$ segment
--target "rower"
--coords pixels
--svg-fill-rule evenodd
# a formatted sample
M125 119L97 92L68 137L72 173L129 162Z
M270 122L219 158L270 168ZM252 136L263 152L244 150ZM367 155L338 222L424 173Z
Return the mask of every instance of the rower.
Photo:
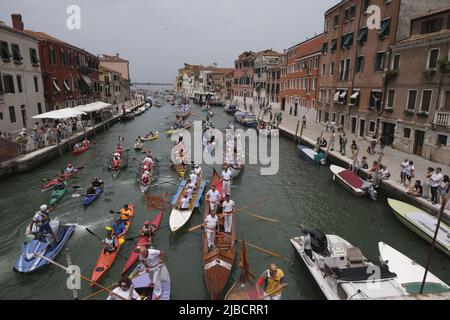
M132 282L129 278L125 277L120 280L119 285L118 287L112 290L112 294L110 294L107 298L107 300L123 300L119 297L122 297L124 301L125 300L141 300L141 299L138 293L132 287Z
M270 264L269 269L263 272L256 282L257 285L260 286L264 285L265 289L264 287L267 297L263 300L281 300L282 290L281 286L286 283L284 272L280 269L274 264Z
M90 142L86 139L84 139L82 143L83 147L88 147Z
M97 177L95 177L91 184L92 184L93 187L96 188L102 187L104 183L103 180L102 180Z
M116 155L115 156L113 159L112 164L112 168L116 170L121 167L121 164L120 157Z
M88 188L86 194L87 195L96 195L96 189L92 183Z
M190 175L189 178L194 185L194 186L197 185L198 177L195 173L194 170L192 170Z
M145 170L142 175L141 178L141 182L145 185L147 185L149 183L150 179L150 175L148 170Z
M161 296L162 292L161 281L161 268L164 263L164 256L165 256L164 252L159 250L153 249L148 249L142 246L139 250L139 258L142 267L144 267L150 278L154 288L153 295L154 293L155 300L159 300Z
M150 243L155 230L156 230L155 226L149 221L145 221L144 224L143 228L140 231L140 236L148 238Z
M220 198L220 192L217 190L215 185L212 185L210 190L208 191L206 195L206 200L208 204L209 202L210 208L210 210L215 212L217 210Z
M195 185L191 179L188 179L185 190L188 195L188 198L190 201L195 190L196 185Z
M33 218L32 223L30 226L30 230L32 230L32 227L34 223L38 228L39 232L43 233L44 234L50 234L53 236L53 240L55 243L59 241L58 240L57 235L56 235L51 227L50 222L51 220L49 215L49 211L47 205L43 204L42 206L41 204L39 211L35 213L35 215Z
M202 167L201 169L200 165L196 164L194 169L194 173L200 178L202 174Z
M73 150L77 150L81 148L81 145L78 143L76 143L73 148Z
M111 253L115 251L117 247L117 241L115 237L113 235L113 228L109 226L105 228L107 230L107 234L105 239L101 241L105 244L104 249L107 252Z
M70 163L68 163L66 168L65 173L70 173L68 174L73 173L75 172L75 168L71 166L73 165Z
M128 204L125 204L123 208L119 211L120 215L120 220L124 223L125 223L133 216L133 212L132 211L128 206Z
M208 251L212 249L214 247L215 243L215 235L218 224L218 218L215 211L213 210L214 211L210 211L210 212L206 218L205 218L203 226L205 230L207 238L208 250Z
M228 194L231 194L231 186L232 174L230 166L228 165L222 172L221 177L222 175L222 195L224 196Z
M180 203L179 210L181 211L185 211L189 210L189 195L187 194L186 193L180 201Z
M231 234L232 224L233 215L234 215L236 210L234 201L230 199L230 195L228 193L225 197L225 199L222 204L224 220L224 232L228 234Z
M59 178L58 178L54 188L55 191L66 189L64 188L66 187L63 181L63 179Z
M126 228L124 223L122 220L118 219L113 226L114 236L118 238L125 235L126 231Z
M153 161L152 157L151 157L147 155L144 159L142 163L145 164L153 165Z

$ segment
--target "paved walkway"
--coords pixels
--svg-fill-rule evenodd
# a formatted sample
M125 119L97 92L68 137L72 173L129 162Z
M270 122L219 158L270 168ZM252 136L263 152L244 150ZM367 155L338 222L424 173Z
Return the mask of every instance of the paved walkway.
M402 152L391 147L386 146L383 153L381 163L387 166L388 171L391 173L391 178L382 182L387 184L403 192L407 192L407 188L400 184L400 164L404 159L413 160L416 172L411 184L413 185L415 180L419 180L423 183L427 167L435 168L440 167L444 175L450 175L450 167L448 166L427 160L419 156ZM271 113L282 112L282 121L280 125L280 130L287 132L295 136L298 121L300 121L297 135L300 136L303 115L307 117L306 127L303 131L302 140L306 141L311 144L314 144L323 131L323 136L329 144L331 140L331 131L326 131L325 125L316 121L314 112L305 108L300 107L297 118L289 114L289 110L283 112L278 109L273 109ZM370 169L374 160L379 160L379 145L377 145L374 155L368 155L367 150L370 142L364 138L358 137L350 133L346 132L348 142L346 148L346 156L342 156L339 152L339 147L338 134L336 132L335 151L329 151L329 154L349 164L353 163L350 147L353 139L360 148L359 159L366 155ZM421 198L417 198L407 195L436 213L437 207L432 205L431 202ZM259 111L259 107L255 107L253 111L258 117ZM266 114L263 120L270 120L270 115ZM446 209L446 213L450 220L450 211ZM244 111L243 106L239 106L240 110ZM260 112L261 118L264 112Z

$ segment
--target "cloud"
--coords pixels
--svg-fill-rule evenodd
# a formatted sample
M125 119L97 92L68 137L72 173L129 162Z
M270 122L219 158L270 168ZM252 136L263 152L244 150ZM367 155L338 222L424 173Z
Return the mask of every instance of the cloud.
M130 1L122 0L38 0L16 0L3 3L0 18L10 26L10 13L21 13L26 29L46 32L56 37L85 49L93 54L118 53L130 61L131 77L133 81L172 82L179 67L185 62L200 64L210 64L216 62L225 67L233 67L233 62L242 51L251 49L255 51L270 48L280 51L323 31L323 13L337 2L337 0L308 1L290 0L269 1L265 0L137 0ZM65 27L67 18L66 9L71 3L81 7L81 30L70 30Z

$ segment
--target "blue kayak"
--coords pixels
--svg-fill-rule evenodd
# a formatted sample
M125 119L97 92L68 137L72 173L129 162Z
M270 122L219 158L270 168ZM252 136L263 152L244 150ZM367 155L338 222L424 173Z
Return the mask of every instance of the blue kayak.
M103 187L99 187L94 189L96 190L96 195L85 195L83 198L83 206L86 207L98 198L98 197L103 191Z
M47 241L46 236L43 236L38 240L25 241L22 245L22 253L16 260L14 270L21 273L30 273L35 271L50 263L34 254L38 253L52 260L56 257L75 230L75 225L64 225L59 227L59 221L55 220L51 221L53 229L56 223L58 242L54 243L51 238Z

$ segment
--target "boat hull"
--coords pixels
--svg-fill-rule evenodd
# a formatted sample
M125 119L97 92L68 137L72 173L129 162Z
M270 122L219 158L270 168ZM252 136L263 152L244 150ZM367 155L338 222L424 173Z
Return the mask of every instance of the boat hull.
M83 206L86 207L88 206L98 198L103 191L103 187L98 187L100 188L95 188L96 194L94 195L85 195L83 198Z
M356 175L352 172L341 167L333 165L329 166L333 174L333 178L342 186L348 191L354 195L360 197L367 195L367 193L361 189L362 183L363 185L363 180Z

